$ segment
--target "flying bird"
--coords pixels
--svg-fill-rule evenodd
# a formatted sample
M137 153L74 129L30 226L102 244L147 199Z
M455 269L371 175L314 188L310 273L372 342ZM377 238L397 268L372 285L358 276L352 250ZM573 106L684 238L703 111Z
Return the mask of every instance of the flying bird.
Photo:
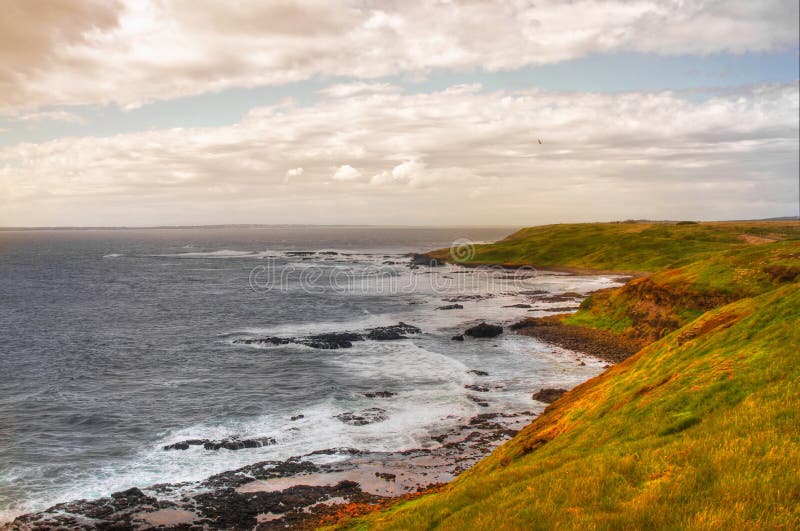
M541 145L542 143L541 139L537 139L539 144Z

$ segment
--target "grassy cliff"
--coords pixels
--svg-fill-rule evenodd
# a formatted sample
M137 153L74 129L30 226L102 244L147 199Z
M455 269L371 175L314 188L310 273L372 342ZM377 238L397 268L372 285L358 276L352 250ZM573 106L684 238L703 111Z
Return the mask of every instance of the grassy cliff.
M797 223L755 224L637 225L619 224L560 226L526 229L498 243L480 248L473 261L643 271L655 271L620 288L597 293L575 315L562 318L570 326L594 327L637 338L648 345L633 356L566 394L519 434L442 490L341 525L349 529L534 529L711 528L728 529L800 526L800 307L800 246ZM561 233L594 241L576 240L580 253L551 242L559 257L554 257L530 244L556 237ZM686 236L674 241L664 234ZM633 251L630 257L623 256L622 248ZM663 251L657 242L667 237Z
M786 222L657 223L645 222L562 224L525 228L496 243L475 246L468 259L457 261L465 265L529 265L542 268L549 267L582 270L605 270L621 272L653 272L685 265L725 250L744 248L754 244L800 238L800 223ZM448 249L442 249L427 254L444 261L454 261Z
M740 299L760 295L797 279L800 274L800 241L781 241L769 244L738 246L734 249L718 252L682 267L670 269L632 280L621 288L599 291L583 302L579 312L561 319L566 324L587 326L617 333L627 338L651 342L685 325L709 310Z

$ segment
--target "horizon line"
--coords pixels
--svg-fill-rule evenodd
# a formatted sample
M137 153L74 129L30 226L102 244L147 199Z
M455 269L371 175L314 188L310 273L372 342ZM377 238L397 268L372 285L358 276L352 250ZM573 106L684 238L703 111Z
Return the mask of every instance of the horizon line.
M161 225L143 226L131 225L107 226L0 226L0 231L19 231L76 230L144 230L167 229L207 229L240 228L304 227L381 228L503 228L566 224L595 223L624 223L628 222L649 223L676 223L682 221L694 221L698 223L788 221L800 221L800 216L778 216L765 218L747 219L688 220L680 219L669 219L657 220L644 218L617 220L607 220L572 222L559 221L549 223L527 224L498 224L476 225L467 224L417 225L389 224L362 224L342 223L320 224L288 223L247 223L183 225Z

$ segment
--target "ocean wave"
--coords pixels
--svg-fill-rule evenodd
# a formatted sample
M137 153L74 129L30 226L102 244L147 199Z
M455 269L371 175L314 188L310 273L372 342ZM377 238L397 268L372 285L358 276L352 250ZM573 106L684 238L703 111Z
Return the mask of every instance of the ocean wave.
M241 250L221 249L219 250L197 251L151 255L155 257L178 258L226 258L230 259L243 258L261 259L266 258L281 258L294 262L304 262L308 261L321 262L353 263L364 262L391 262L391 264L405 264L408 260L404 255L394 254L380 254L328 249L310 250ZM192 249L197 247L184 246L184 248Z
M152 255L154 256L176 258L232 258L253 257L257 257L259 253L252 251L242 251L223 249L224 250L208 251L198 251L178 253L168 254Z
M134 486L141 488L164 482L195 482L215 474L264 460L278 460L336 447L350 447L380 451L397 451L429 445L430 435L448 427L454 427L477 411L477 407L464 396L463 385L470 380L466 366L454 359L407 343L376 344L368 348L355 348L355 355L329 361L345 372L363 374L362 382L375 382L371 390L393 389L395 395L388 398L369 398L365 390L343 389L322 401L296 409L270 413L247 419L229 419L198 424L170 431L157 438L131 458L83 474L51 491L46 498L29 498L16 512L41 509L52 504L73 499L92 499ZM197 444L181 451L164 450L164 446L191 439L234 440L272 438L276 443L260 447L207 451ZM377 422L361 425L344 422L348 414L358 414L378 408L382 413L371 418ZM47 475L46 467L24 469L23 474ZM421 374L427 375L425 385L408 384ZM323 456L322 459L336 459L336 456Z

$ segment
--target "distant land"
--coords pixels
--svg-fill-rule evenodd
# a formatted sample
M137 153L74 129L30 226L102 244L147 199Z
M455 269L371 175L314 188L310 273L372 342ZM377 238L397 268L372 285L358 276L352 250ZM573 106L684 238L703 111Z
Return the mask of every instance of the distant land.
M131 230L154 229L221 229L240 228L245 229L279 227L369 227L392 228L422 228L434 226L443 228L476 227L488 227L489 225L409 225L399 224L395 225L345 224L290 224L275 223L273 224L226 224L204 225L168 225L146 226L53 226L31 227L24 226L18 227L12 226L0 227L0 231L35 231L76 230ZM769 221L791 221L800 220L799 216L783 216L758 219L708 220L691 220L699 223L714 222L746 222ZM627 220L590 222L586 223L662 223L666 224L677 223L687 220L659 220L637 219L625 219ZM553 225L570 224L570 222L554 222L541 225ZM492 225L490 226L505 227L510 225Z

